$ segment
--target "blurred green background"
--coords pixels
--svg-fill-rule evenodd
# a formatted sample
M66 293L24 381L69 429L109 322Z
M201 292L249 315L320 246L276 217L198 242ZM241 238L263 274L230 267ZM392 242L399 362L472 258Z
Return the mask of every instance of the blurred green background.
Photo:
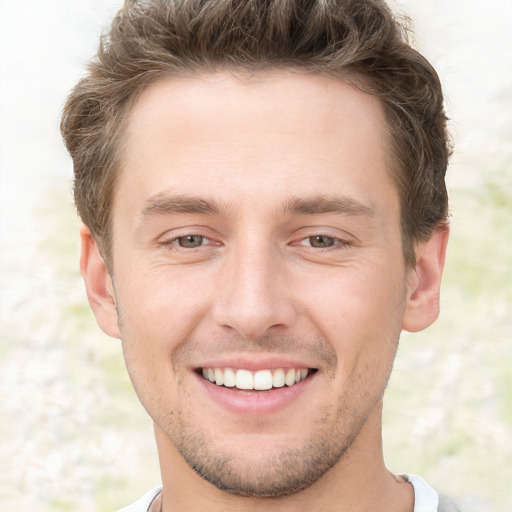
M78 270L78 223L71 199L71 162L62 145L58 131L59 113L67 93L81 74L87 59L94 53L100 33L119 5L119 0L65 0L29 1L1 0L0 5L0 409L0 510L7 512L22 510L52 511L111 511L129 503L160 481L151 423L134 395L124 369L119 342L102 335L91 316ZM512 512L512 33L512 1L492 0L485 5L475 0L406 0L392 5L414 18L418 48L433 62L443 81L456 151L449 170L452 231L439 322L422 334L404 335L386 398L384 429L386 460L394 471L420 474L438 489L459 498L464 511Z

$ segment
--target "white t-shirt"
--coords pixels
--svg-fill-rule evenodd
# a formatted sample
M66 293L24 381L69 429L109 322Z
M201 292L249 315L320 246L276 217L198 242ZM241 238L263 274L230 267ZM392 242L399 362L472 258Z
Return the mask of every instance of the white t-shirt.
M152 502L161 491L162 487L160 486L153 489L147 493L138 500L130 505L127 506L117 511L118 512L147 512Z
M438 512L439 498L438 493L426 483L424 479L418 476L406 474L402 476L410 482L414 489L415 499L413 512ZM119 510L118 512L147 512L152 502L161 491L162 487L156 487L132 504Z

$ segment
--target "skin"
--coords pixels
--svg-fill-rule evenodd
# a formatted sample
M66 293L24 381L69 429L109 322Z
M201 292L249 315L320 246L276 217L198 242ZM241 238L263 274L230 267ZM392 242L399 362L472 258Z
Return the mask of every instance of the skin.
M102 330L122 340L127 368L140 400L153 419L162 472L163 492L153 503L153 510L287 510L413 511L412 487L385 469L381 436L382 396L391 371L401 330L421 331L438 317L438 297L447 239L447 229L436 230L430 240L416 245L416 267L406 268L401 250L399 195L392 181L383 112L379 101L336 80L277 71L246 79L224 73L163 81L149 87L134 106L127 127L127 147L113 203L113 274L109 273L88 228L83 226L81 266L91 305ZM256 415L250 408L232 410L214 399L195 370L219 358L244 365L293 360L314 371L292 399ZM238 393L239 401L249 400L249 394Z

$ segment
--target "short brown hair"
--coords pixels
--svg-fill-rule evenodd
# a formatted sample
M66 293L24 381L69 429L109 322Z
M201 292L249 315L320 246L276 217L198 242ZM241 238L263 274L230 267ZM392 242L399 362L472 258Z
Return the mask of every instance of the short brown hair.
M386 112L394 178L400 194L402 238L406 263L414 264L414 241L427 239L438 226L446 221L448 204L444 178L450 153L441 86L436 72L426 59L409 45L406 27L398 22L384 2L379 0L126 0L107 33L103 35L96 58L90 63L87 74L73 89L64 108L61 125L63 137L74 162L74 197L79 214L99 244L108 263L111 256L111 203L122 154L123 121L143 89L163 77L213 72L220 68L237 72L290 68L301 72L333 76L380 98Z

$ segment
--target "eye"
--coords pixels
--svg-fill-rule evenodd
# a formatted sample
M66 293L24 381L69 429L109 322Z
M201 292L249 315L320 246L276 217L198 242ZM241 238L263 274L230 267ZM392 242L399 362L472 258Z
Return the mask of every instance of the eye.
M178 229L169 231L163 234L157 241L157 245L169 251L184 255L186 254L189 256L198 250L201 254L208 253L209 250L222 245L222 243L215 237L210 238L209 233L208 234L200 227L193 227L188 226Z
M307 245L317 248L326 248L331 247L335 245L340 242L336 238L324 235L315 235L317 236L312 236L305 239L304 242L307 242Z
M293 243L292 245L302 246L308 249L323 249L327 250L332 249L332 250L341 249L347 248L352 246L353 242L350 240L334 236L330 236L325 234L317 234L319 235L314 235L300 239Z
M207 238L201 235L188 235L180 237L174 239L173 242L181 247L186 248L195 248L199 247L203 245L207 242Z

